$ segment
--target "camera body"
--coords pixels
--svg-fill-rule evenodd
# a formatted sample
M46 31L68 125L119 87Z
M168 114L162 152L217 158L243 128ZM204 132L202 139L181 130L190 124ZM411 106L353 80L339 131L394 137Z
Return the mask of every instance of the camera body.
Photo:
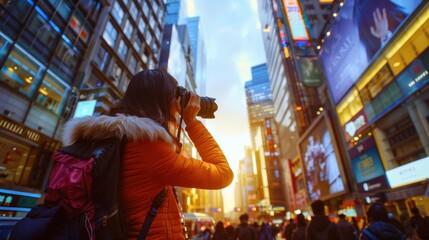
M217 104L215 102L216 98L207 97L203 97L199 96L200 100L200 110L197 116L199 116L203 118L215 118L214 113L218 108ZM180 85L177 89L176 97L181 97L181 106L184 107L188 104L190 97L190 92L185 88L181 86Z

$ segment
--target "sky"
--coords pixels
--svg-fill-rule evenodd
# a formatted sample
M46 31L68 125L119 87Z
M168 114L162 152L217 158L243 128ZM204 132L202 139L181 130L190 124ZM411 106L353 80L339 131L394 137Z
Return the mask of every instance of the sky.
M257 0L186 0L188 17L199 16L206 50L206 61L207 83L206 95L215 98L219 108L215 113L216 119L206 119L206 125L224 152L237 179L238 161L244 158L244 146L251 146L244 85L246 81L251 80L251 67L261 64L266 62L261 27L257 10ZM232 184L223 190L224 200L224 211L228 212L234 208L234 198L233 191L235 179Z

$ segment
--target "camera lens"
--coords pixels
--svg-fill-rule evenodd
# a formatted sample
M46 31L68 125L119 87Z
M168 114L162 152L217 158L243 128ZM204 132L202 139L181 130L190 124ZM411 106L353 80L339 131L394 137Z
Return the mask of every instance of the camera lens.
M203 118L215 118L214 113L218 108L217 104L215 102L216 98L206 97L200 97L200 110L197 116L199 116ZM186 90L186 88L180 86L177 88L177 92L176 97L177 97L181 96L182 100L181 106L184 107L188 104L190 97L190 92Z
M198 114L198 116L202 117L203 118L215 118L214 113L218 108L217 104L215 102L216 99L215 98L205 97L200 97L200 108L201 108Z

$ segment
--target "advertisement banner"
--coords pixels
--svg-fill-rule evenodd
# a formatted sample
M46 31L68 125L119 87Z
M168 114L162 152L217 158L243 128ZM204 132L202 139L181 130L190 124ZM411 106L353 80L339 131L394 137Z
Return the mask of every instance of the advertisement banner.
M351 160L357 183L361 183L377 177L384 175L384 170L378 153L377 148L373 147L373 148L367 150L363 152L359 155Z
M323 200L343 193L346 191L344 174L342 169L341 160L338 154L338 150L336 140L333 136L332 129L327 113L321 115L312 126L300 140L298 145L303 163L309 196L311 201L319 199Z
M335 21L329 30L329 36L325 37L319 56L323 68L335 103L338 103L356 81L378 53L398 30L400 26L404 23L420 4L423 0L347 0L341 9Z
M298 59L299 63L299 67L302 81L305 86L314 87L316 87L321 86L322 82L321 72L319 68L318 62L316 58L308 58L310 57L304 58L305 57Z

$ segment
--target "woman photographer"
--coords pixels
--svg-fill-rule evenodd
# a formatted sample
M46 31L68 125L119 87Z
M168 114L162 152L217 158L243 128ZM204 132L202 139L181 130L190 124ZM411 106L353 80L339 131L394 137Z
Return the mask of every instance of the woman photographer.
M178 82L164 70L154 69L142 71L134 75L126 91L124 96L116 107L112 109L110 116L91 117L82 119L74 119L67 124L75 139L99 139L115 137L127 140L123 147L120 181L120 207L128 233L128 239L136 239L156 197L163 192L164 198L148 231L146 239L185 239L181 222L180 202L173 186L207 189L220 189L226 187L232 182L233 174L224 154L210 133L196 117L200 109L200 97L193 93L187 92L189 99L187 104L181 104L183 95L178 87ZM185 124L185 129L201 157L202 161L191 157L180 154L180 142L177 138L179 129L179 120L181 116ZM181 106L186 105L182 110Z

